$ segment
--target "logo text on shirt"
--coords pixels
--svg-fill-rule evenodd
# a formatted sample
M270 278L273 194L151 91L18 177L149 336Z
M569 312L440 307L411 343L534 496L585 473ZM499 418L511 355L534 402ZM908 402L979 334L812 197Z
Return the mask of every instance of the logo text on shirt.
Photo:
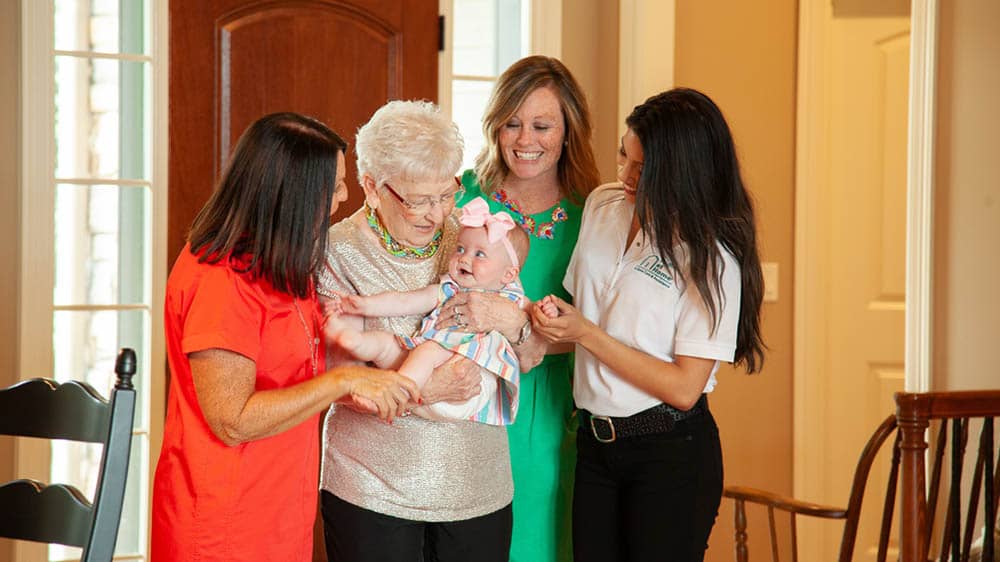
M649 255L642 259L639 263L634 266L634 270L646 275L663 286L669 288L673 286L673 278L670 274L668 268L660 257L656 255Z

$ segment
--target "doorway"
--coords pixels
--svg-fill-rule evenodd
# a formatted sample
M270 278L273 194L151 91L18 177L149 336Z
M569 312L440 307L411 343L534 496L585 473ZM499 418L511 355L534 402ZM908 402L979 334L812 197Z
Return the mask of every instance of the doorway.
M846 501L855 465L865 442L879 422L894 411L893 393L904 389L906 328L907 166L910 30L909 2L865 2L845 0L831 3L801 2L797 158L795 365L795 497L838 506ZM802 559L836 559L842 527L804 519L799 526ZM854 558L867 560L878 536L877 520L863 513ZM878 481L887 472L874 469L869 491L882 491ZM864 504L879 512L876 499Z

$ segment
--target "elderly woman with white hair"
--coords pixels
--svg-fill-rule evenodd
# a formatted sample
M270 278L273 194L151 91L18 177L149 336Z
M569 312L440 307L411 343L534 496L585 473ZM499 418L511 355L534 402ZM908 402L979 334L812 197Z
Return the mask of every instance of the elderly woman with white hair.
M363 561L473 560L507 562L510 543L513 486L505 427L471 422L433 421L416 416L398 418L390 425L356 407L332 407L326 418L321 489L321 503L328 557L339 562ZM455 246L459 226L453 207L463 192L455 177L462 160L462 140L455 125L430 102L393 101L380 108L356 135L358 178L365 195L364 207L329 229L325 266L320 273L319 293L327 299L340 294L370 295L387 291L412 291L438 281ZM477 365L458 357L437 369L421 391L423 403L461 401L476 396L480 379ZM419 316L340 319L360 330L379 330L410 336L421 321Z

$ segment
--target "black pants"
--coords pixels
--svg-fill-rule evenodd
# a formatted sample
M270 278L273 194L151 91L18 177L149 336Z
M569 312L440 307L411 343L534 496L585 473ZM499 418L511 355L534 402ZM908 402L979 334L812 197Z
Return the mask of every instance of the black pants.
M720 505L723 483L722 456L717 426L708 409L701 415L680 421L671 432L619 439L611 443L597 442L587 425L581 424L577 434L578 455L574 493L573 518L574 562L655 561L703 561L708 538Z
M351 504L324 490L320 493L327 557L330 562L465 562L469 561L508 562L512 528L512 510L510 505L493 513L471 519L449 522L427 522L408 520L381 514Z

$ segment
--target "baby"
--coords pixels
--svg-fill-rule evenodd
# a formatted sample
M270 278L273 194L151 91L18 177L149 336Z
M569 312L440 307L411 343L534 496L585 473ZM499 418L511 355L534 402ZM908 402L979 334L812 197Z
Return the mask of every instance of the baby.
M511 343L498 331L479 333L463 332L464 324L439 330L434 327L444 303L459 291L494 291L524 307L527 303L517 277L529 250L529 237L504 211L492 215L484 198L476 198L463 207L459 221L462 226L454 254L449 258L447 274L442 275L440 283L410 292L387 292L368 296L344 295L333 301L332 316L326 335L358 359L372 362L381 368L395 368L422 387L434 369L456 354L472 360L483 368L480 395L461 404L438 403L413 409L415 414L431 419L467 419L495 425L507 425L514 422L518 404L519 364ZM429 312L414 336L405 337L379 331L360 332L344 327L336 321L336 314L368 316L405 316Z

